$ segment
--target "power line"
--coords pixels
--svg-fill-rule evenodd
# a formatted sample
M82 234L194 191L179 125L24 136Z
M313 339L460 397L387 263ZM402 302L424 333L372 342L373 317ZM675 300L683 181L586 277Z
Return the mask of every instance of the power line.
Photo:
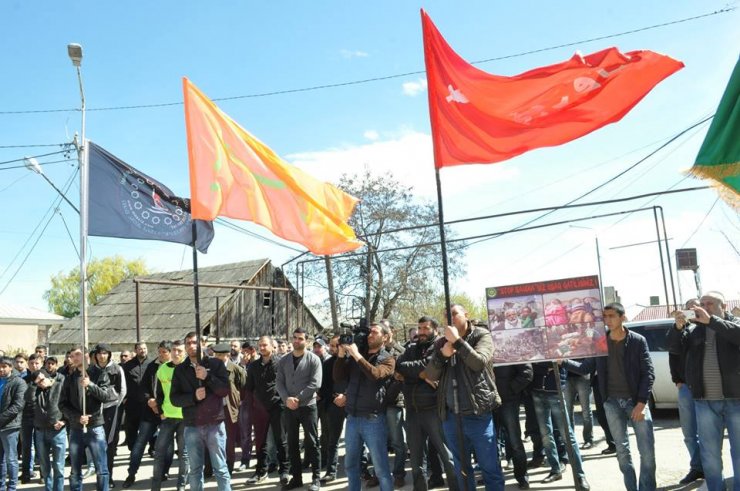
M632 34L692 21L733 11L737 8L733 6L694 16L596 37L579 40L541 48L489 58L470 62L474 65L514 58L578 45ZM317 85L305 87L257 93L216 98L211 99L216 102L265 97L305 92L364 84L424 74L425 70L416 70L407 72L350 81ZM173 102L93 108L87 108L87 111L104 111L161 108L183 105L182 101ZM80 108L66 108L64 109L28 110L8 111L0 111L0 115L29 114L64 112L79 112Z
M0 145L0 149L24 148L49 147L64 146L69 144L67 143L57 143L53 144L37 144L15 145Z
M686 240L682 245L681 248L685 247L685 246L693 237L697 233L704 223L718 202L721 197L718 196L697 226L696 228Z
M61 150L59 151L43 154L34 155L27 158L40 158L55 155L61 154L66 152L69 150ZM22 157L20 158L14 159L6 161L0 162L0 165L24 161L27 157Z
M39 163L40 166L50 165L67 162L78 162L78 159L63 159L61 160L51 161L49 162ZM14 166L0 167L0 171L12 170L13 169L25 168L27 166L23 165L18 165Z
M215 222L221 225L223 225L232 230L262 241L278 246L298 252L305 252L301 250L294 247L283 244L275 240L260 235L247 229L240 226L232 222L226 220L222 218L216 218Z

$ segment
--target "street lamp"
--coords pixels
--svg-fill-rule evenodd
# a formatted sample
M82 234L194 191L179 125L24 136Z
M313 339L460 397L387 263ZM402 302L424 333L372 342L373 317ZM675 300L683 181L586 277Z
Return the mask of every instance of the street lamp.
M44 174L42 169L40 165L36 159L32 157L24 157L24 164L27 169L39 175L44 178L67 203L78 213L80 213L78 209L54 183Z
M575 228L591 230L594 233L596 249L598 270L599 279L600 287L600 292L603 302L604 296L603 292L604 290L602 272L600 256L600 252L598 236L593 228L584 226L574 225L570 224L569 227L571 228Z
M82 46L76 43L72 43L67 46L68 55L76 69L80 91L81 103L81 141L77 146L80 174L80 317L83 347L87 348L88 342L87 319L87 282L86 259L88 223L88 176L87 153L87 142L85 137L86 119L84 90L81 72L82 52ZM83 353L83 374L87 368L87 355ZM83 398L83 413L85 410L85 398Z

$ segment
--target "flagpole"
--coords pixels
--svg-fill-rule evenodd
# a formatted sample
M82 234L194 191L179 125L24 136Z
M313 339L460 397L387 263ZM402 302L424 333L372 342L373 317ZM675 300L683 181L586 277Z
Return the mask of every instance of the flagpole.
M191 218L192 234L193 266L194 282L193 280L194 298L195 322L195 327L197 347L197 355L198 363L200 363L201 357L201 334L200 315L199 292L198 268L196 243L197 237L197 229L195 220Z
M67 46L69 56L76 69L80 92L81 102L81 141L76 145L78 154L80 173L80 315L82 342L82 374L84 378L87 373L88 356L86 352L88 345L87 316L87 278L86 261L88 226L88 175L86 129L86 108L83 83L81 74L82 46L72 43ZM83 416L86 412L86 398L83 392L81 403ZM87 425L83 425L83 432L87 432Z

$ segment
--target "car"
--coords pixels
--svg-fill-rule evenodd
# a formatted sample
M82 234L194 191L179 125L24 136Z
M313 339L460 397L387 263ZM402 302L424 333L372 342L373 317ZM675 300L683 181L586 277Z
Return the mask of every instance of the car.
M674 318L665 318L652 320L626 322L624 326L630 330L645 337L647 341L654 368L655 377L650 402L650 409L676 409L678 405L678 390L672 380L669 364L669 354L667 348L666 338L668 330L674 326Z

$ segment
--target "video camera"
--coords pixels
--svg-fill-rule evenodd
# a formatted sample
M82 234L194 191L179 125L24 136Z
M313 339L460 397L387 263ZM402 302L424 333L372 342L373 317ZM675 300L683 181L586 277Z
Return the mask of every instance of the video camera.
M358 325L350 322L341 322L340 327L343 331L339 336L339 345L346 345L355 344L360 352L365 352L368 347L367 341L369 330L366 318L360 318Z

